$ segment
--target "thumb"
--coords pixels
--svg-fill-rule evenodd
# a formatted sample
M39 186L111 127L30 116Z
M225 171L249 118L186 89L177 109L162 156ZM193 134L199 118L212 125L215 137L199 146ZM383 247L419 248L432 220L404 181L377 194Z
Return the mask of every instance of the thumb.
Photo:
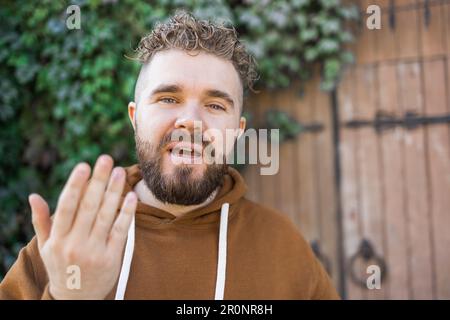
M50 211L47 202L39 195L34 193L34 194L29 195L28 200L31 208L32 214L32 221L34 229L36 233L39 248L41 248L48 238L50 233L51 227Z

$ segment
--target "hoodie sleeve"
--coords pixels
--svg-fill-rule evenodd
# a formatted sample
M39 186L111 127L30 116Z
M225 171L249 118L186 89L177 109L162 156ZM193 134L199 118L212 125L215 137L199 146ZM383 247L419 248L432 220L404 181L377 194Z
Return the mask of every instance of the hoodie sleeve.
M19 255L16 261L10 269L3 280L0 284L0 300L37 300L41 299L46 300L51 299L48 288L48 278L41 258L38 251L36 238L34 237L28 244L28 245L20 250Z
M314 266L316 275L315 280L316 278L316 283L314 291L313 291L311 299L314 300L339 300L341 299L334 286L328 274L322 265L317 258L314 258Z

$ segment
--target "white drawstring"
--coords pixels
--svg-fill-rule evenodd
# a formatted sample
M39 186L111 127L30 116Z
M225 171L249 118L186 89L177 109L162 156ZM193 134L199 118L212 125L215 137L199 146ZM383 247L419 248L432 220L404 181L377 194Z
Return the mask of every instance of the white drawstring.
M227 247L228 214L229 212L229 203L224 203L221 208L219 235L218 257L217 272L215 296L215 300L223 300L224 294L226 275ZM125 293L128 280L134 250L135 234L135 218L133 217L128 233L128 234L123 261L116 292L115 300L123 300Z
M229 203L224 203L221 208L221 210L219 236L218 259L217 268L216 288L215 295L215 300L223 300L224 295L226 272L227 248L227 238Z
M117 289L116 291L115 300L123 300L129 276L132 258L134 250L135 236L135 217L133 216L131 224L129 228L128 233L123 261L118 283Z

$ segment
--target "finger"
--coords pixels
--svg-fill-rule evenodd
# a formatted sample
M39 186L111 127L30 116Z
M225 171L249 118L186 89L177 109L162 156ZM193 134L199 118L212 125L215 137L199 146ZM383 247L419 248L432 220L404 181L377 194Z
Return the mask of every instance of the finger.
M83 195L72 230L77 238L87 238L91 230L104 195L106 186L110 176L113 164L112 158L108 155L103 155L98 158L95 166L92 177Z
M90 166L86 163L80 163L73 169L69 178L58 200L58 202L53 223L53 227L51 233L59 237L63 236L69 232L74 220L76 210L79 204L82 195L82 191L90 175Z
M28 198L32 213L32 221L33 227L35 231L38 243L38 247L41 248L47 240L49 238L51 227L50 211L47 203L40 195L36 194L31 194Z
M136 209L137 205L137 195L133 192L129 192L125 198L124 202L118 217L114 223L109 236L108 244L107 244L112 253L122 252L131 222L135 214Z
M102 204L95 220L93 230L92 228L91 236L100 241L107 242L107 237L110 231L112 225L116 216L117 211L125 183L125 169L118 167L113 170L110 178L107 190L104 197Z

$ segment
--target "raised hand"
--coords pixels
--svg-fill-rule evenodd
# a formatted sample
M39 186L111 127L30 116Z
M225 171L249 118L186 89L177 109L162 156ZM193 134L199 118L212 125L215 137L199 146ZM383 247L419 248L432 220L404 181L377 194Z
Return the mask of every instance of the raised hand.
M137 206L137 198L134 192L128 193L118 215L116 215L125 183L126 174L123 168L117 167L112 170L113 164L112 158L107 155L102 155L97 159L91 179L89 180L91 169L87 163L79 163L73 170L59 198L54 218L50 218L49 206L43 198L36 194L30 194L29 201L32 212L32 219L37 238L40 255L46 268L49 279L49 289L52 296L57 299L104 299L114 286L118 278L121 266L122 256L128 230ZM72 270L79 271L80 281L80 288L71 287L68 280L71 275Z

